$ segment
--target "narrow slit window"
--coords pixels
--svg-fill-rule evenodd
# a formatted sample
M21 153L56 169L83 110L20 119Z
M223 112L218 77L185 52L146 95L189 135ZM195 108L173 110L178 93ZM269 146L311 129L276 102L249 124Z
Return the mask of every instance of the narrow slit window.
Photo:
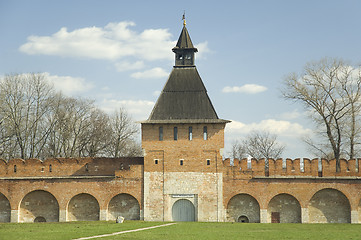
M163 127L159 127L159 141L163 141Z
M17 172L17 167L18 166L14 165L14 172Z
M88 164L87 162L85 165L85 171L88 172L89 171Z
M174 140L178 140L178 128L176 127L174 127Z
M43 171L45 170L43 166L41 169L41 172L45 172Z
M189 130L189 135L188 133L189 140L192 140L192 128L190 125Z
M208 166L209 164L210 166L210 159L208 159L206 161Z
M207 140L208 138L207 130L207 126L204 126L203 129L203 136L204 140Z
M184 160L182 158L180 161L180 165L183 166L184 162Z
M50 163L49 168L49 172L52 172L52 165Z
M156 159L154 160L155 164L158 164L158 161L160 160Z

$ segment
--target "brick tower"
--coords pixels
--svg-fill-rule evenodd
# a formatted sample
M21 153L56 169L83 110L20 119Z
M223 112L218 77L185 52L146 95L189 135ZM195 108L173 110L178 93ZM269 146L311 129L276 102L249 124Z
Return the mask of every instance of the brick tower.
M220 170L222 163L221 152L224 146L224 130L227 120L219 119L209 98L205 87L195 65L195 54L198 50L193 45L184 21L182 30L176 46L172 50L175 54L175 65L148 119L142 122L142 146L144 150L144 220L151 221L221 221L223 217L223 205L222 174Z

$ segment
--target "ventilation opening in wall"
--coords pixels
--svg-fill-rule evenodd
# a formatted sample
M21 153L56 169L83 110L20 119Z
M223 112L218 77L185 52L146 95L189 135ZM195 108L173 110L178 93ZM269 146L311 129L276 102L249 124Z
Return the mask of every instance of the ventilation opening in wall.
M210 159L207 159L206 163L207 161L207 165L210 165Z
M182 167L183 163L184 160L180 160L180 164Z
M156 159L154 161L155 164L158 164L158 161L160 160Z
M240 217L236 220L239 222L244 223L249 223L249 220L247 216L241 215L243 216L238 216Z

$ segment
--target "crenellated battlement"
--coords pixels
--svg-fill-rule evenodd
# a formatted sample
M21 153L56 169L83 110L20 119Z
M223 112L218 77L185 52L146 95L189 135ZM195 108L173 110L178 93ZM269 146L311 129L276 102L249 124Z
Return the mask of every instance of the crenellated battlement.
M228 158L223 161L223 165L225 168L225 172L228 177L239 178L268 177L293 177L297 176L302 177L361 177L361 174L359 170L359 163L361 159L352 159L348 160L344 159L340 159L341 171L336 173L336 160L318 159L319 158L311 159L306 158L288 159L268 159L268 166L265 159L233 159L233 161Z
M131 157L127 158L54 158L44 160L34 159L29 159L25 160L21 159L12 159L8 161L0 158L0 178L8 178L35 177L39 178L44 177L56 177L79 176L115 176L119 177L123 176L125 171L131 170L137 172L141 172L137 167L138 165L143 166L144 162L143 157ZM133 176L133 173L128 173L129 176Z

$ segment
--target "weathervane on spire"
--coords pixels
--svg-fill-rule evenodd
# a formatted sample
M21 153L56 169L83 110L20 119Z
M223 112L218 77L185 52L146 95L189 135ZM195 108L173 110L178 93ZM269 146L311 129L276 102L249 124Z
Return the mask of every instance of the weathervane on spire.
M182 17L183 23L184 28L186 25L185 14L185 10L184 13Z

